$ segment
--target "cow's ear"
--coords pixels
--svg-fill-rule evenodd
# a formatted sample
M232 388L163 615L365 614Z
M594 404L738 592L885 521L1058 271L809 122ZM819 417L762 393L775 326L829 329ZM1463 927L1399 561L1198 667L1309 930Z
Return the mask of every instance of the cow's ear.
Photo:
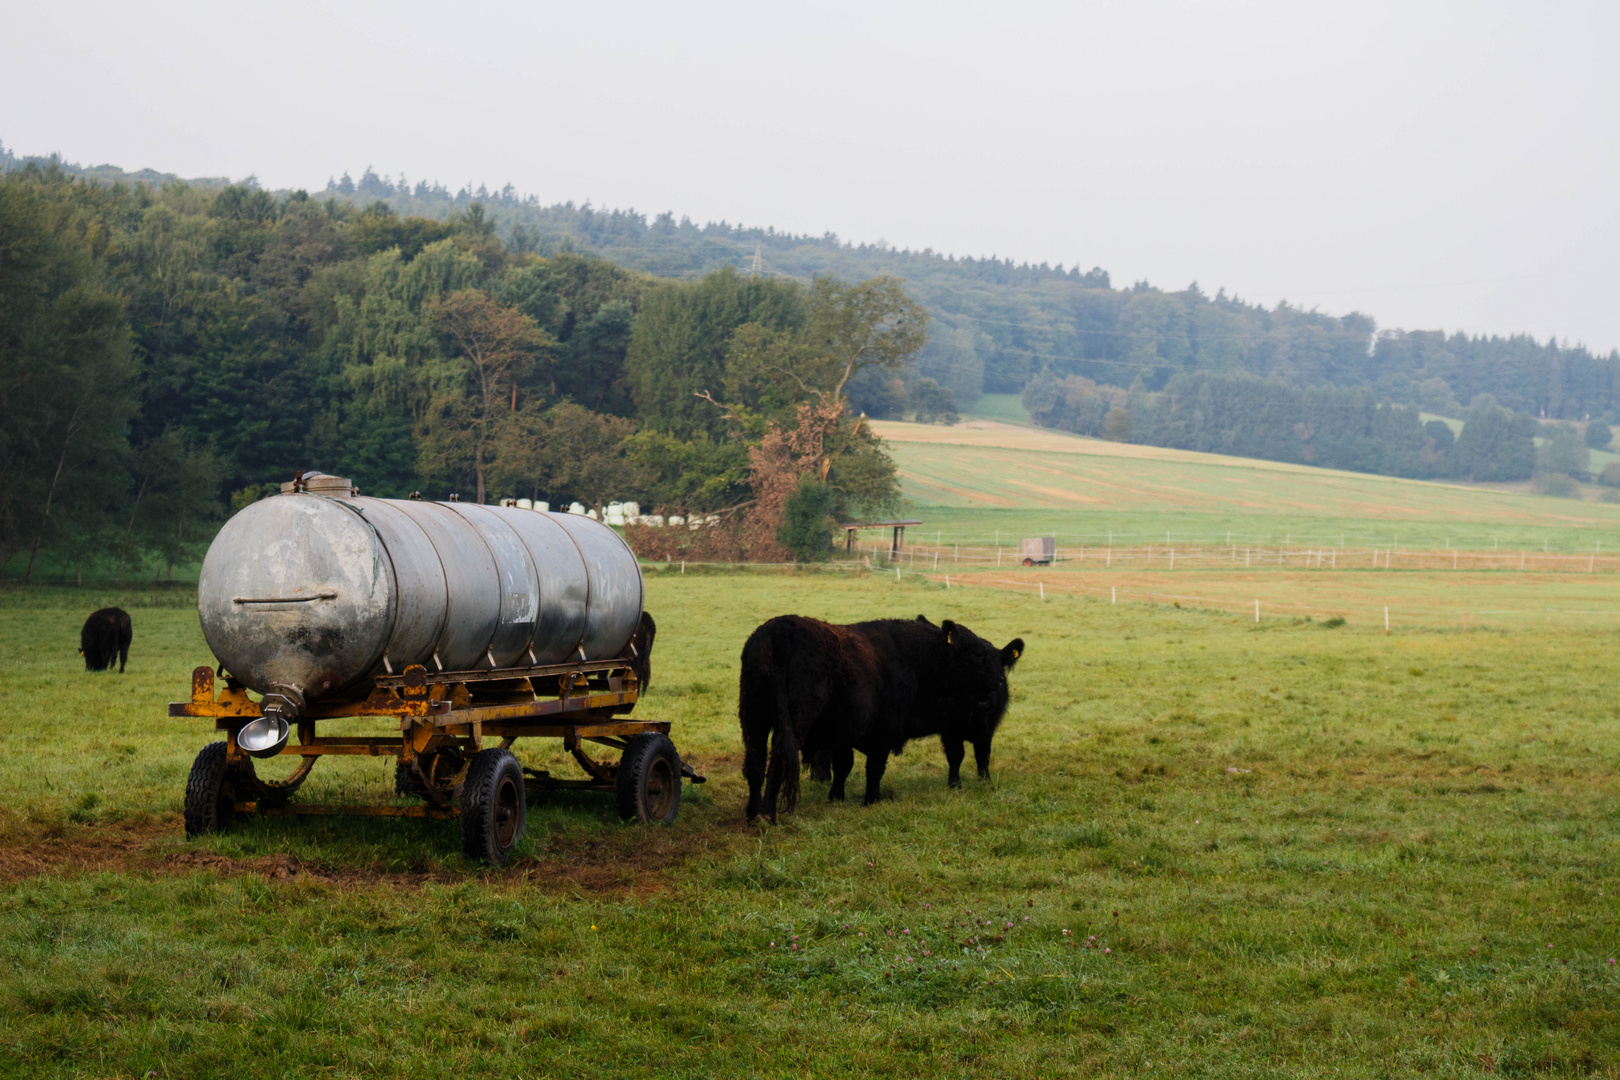
M933 625L925 615L920 614L915 618L918 622L931 627Z
M941 628L945 633L947 643L952 643L957 627L953 621L947 619L942 622Z
M1024 650L1025 644L1020 637L1010 642L1001 652L1001 660L1005 669L1010 670L1015 664Z

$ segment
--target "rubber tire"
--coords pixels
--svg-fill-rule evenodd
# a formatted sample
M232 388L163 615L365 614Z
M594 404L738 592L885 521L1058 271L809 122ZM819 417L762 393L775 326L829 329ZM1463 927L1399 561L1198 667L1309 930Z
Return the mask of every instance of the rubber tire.
M681 762L673 743L665 734L643 733L631 737L621 759L617 772L617 803L621 818L653 824L672 824L678 814L681 792Z
M1035 565L1035 561L1030 558L1024 558L1022 561L1022 565L1026 567L1030 567Z
M468 858L498 865L505 863L511 849L522 838L526 822L526 797L523 773L517 759L509 750L493 748L481 751L472 757L463 788L460 820L464 853Z
M235 814L236 787L227 760L227 743L215 742L205 746L196 757L187 781L184 802L185 831L188 838L225 831L232 824Z

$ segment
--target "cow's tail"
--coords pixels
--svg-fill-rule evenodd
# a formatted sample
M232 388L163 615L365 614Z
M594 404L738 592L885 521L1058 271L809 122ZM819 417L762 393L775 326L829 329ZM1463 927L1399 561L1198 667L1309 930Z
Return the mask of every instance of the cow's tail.
M778 650L778 663L772 665L776 697L775 721L771 744L770 775L772 780L780 784L779 796L782 811L790 812L795 809L799 794L800 768L800 753L794 726L789 690L789 673L786 666L792 662L792 649Z

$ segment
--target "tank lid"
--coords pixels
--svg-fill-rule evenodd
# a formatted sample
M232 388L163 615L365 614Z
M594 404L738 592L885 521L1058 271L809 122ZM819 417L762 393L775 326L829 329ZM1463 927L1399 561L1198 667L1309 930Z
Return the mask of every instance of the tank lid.
M355 492L353 485L349 479L330 475L316 471L304 471L295 475L292 481L282 483L279 488L283 494L299 491L307 491L337 497L351 497Z

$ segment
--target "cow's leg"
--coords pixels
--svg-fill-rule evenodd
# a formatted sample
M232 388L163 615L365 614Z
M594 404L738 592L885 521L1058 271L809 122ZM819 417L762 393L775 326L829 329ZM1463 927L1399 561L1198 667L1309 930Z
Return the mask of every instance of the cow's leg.
M761 808L761 786L765 778L767 757L766 736L761 735L746 741L743 770L749 789L749 796L746 812L746 820L752 822L757 818Z
M975 741L973 745L978 774L981 779L990 779L990 774L989 766L991 754L991 742L988 738L982 741Z
M965 756L963 739L942 736L941 740L948 764L948 786L953 788L961 786L960 768Z
M120 646L119 653L119 659L120 665L119 670L120 674L124 673L126 663L128 654L128 645Z
M854 753L853 748L845 747L832 751L832 782L828 796L829 801L844 801L846 796L845 791L845 783L853 767Z
M866 790L863 805L872 805L881 799L881 781L886 769L888 753L886 749L866 754Z
M768 821L774 825L777 820L777 812L780 793L784 780L783 769L779 760L773 760L766 773L763 801L760 809ZM797 769L799 765L796 754L790 766ZM773 742L780 738L780 733L774 733ZM773 754L773 759L782 755Z

